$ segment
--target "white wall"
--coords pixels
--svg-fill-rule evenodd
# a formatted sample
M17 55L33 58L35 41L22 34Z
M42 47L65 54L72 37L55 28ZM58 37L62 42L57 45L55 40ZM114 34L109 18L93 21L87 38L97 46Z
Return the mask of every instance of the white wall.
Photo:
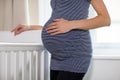
M107 59L94 59L88 72L86 75L87 76L83 79L86 80L120 80L120 75L119 77L120 73L120 69L119 71L120 65L120 59L109 59L105 58Z

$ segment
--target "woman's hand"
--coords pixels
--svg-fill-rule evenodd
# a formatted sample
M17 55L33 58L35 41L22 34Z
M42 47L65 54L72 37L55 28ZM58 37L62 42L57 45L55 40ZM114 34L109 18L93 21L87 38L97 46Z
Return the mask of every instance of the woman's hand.
M55 35L65 33L71 31L73 29L71 23L71 21L66 20L62 18L60 19L55 19L53 23L49 24L46 29L47 32L51 34L49 35Z
M31 30L29 29L31 28L27 25L20 24L18 25L13 29L12 30L11 32L14 32L14 35L17 35L25 31Z
M42 30L43 27L40 25L28 25L21 24L17 25L14 29L13 28L11 32L14 32L14 35L17 35L25 31L34 30Z

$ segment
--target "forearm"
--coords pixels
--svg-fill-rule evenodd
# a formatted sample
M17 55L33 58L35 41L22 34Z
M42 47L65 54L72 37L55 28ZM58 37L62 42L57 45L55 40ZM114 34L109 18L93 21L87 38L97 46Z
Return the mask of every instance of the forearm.
M29 30L42 30L42 26L40 25L30 25L29 28Z
M103 1L104 0L91 0L91 4L95 10L97 14L97 16L93 18L89 19L79 20L73 21L73 24L75 24L74 29L86 29L84 30L99 28L99 27L108 26L110 25L110 17L106 7Z
M109 16L107 17L100 16L96 16L96 17L90 19L78 20L73 20L72 22L74 25L73 29L83 29L84 30L93 29L105 26L109 26L110 24L110 20Z

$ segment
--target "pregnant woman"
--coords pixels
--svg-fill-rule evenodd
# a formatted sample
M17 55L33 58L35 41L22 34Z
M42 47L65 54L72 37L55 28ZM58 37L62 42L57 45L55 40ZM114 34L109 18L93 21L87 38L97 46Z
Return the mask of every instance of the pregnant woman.
M104 0L51 0L52 14L50 18L43 27L39 25L26 25L20 24L15 28L11 31L16 35L19 34L24 31L33 30L42 30L42 39L44 46L51 54L50 79L53 80L82 80L87 71L89 67L92 56L92 49L90 36L89 31L89 29L93 29L105 26L109 26L110 24L110 18L107 10L103 1ZM93 18L87 20L88 16L90 3L92 5L95 10L97 14L97 16Z

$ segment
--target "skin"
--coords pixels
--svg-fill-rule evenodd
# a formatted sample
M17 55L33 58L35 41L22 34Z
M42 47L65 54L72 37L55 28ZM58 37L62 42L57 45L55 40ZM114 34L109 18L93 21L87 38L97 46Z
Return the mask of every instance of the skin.
M110 19L110 17L107 10L105 5L103 1L104 0L91 0L91 4L97 13L97 16L93 18L89 19L79 20L72 20L70 21L62 18L58 19L56 19L52 22L54 23L49 24L46 29L47 32L51 35L56 35L66 33L74 29L81 29L86 30L93 29L105 26L109 26L111 22ZM24 31L31 30L39 30L37 29L41 30L42 28L42 26L38 25L30 25L32 26L25 25L21 25L21 24L19 25L11 31L14 32L15 35L19 34Z
M20 24L18 25L13 29L10 31L15 33L14 34L15 36L25 31L36 30L42 30L42 26L38 25L30 25Z

